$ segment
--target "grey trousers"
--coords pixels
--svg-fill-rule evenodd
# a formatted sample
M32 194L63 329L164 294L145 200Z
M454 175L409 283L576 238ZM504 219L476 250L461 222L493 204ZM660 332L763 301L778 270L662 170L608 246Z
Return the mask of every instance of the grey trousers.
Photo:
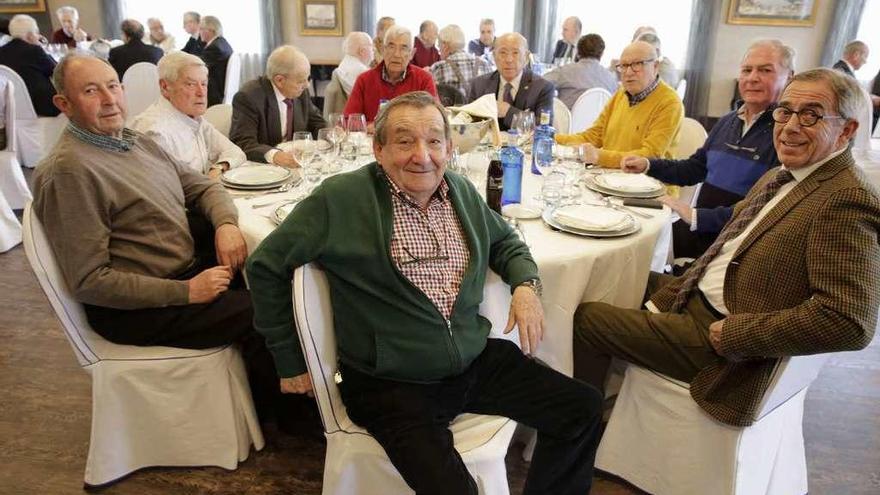
M593 302L580 304L574 316L574 377L592 385L604 392L604 384L612 356L640 366L651 369L676 379L689 383L701 368L724 359L715 353L708 339L708 326L719 318L707 305L700 294L694 294L681 313L653 313L647 310L619 308L605 303ZM652 294L674 277L651 272L646 293Z

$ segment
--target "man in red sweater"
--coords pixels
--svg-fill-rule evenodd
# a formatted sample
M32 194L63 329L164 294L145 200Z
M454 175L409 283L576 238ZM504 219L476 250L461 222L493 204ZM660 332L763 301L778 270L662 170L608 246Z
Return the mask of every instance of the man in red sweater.
M432 76L425 70L410 63L413 52L412 47L413 38L410 30L402 26L395 25L386 30L383 62L358 76L344 110L345 115L360 113L364 115L368 123L368 130L372 132L372 123L376 118L381 100L390 100L399 95L414 91L427 91L437 99L437 92Z
M428 69L433 64L441 59L439 51L436 46L436 42L438 37L438 28L436 24L429 20L425 20L420 26L420 33L414 40L414 53L412 63L417 66Z

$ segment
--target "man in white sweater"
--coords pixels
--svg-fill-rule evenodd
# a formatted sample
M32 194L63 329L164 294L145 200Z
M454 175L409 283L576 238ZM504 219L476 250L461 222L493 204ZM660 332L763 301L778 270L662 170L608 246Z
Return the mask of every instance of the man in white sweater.
M207 108L208 69L200 58L184 52L174 52L163 56L158 65L162 97L135 118L130 127L153 138L173 158L188 167L216 178L224 171L245 163L246 157L243 151L202 117Z

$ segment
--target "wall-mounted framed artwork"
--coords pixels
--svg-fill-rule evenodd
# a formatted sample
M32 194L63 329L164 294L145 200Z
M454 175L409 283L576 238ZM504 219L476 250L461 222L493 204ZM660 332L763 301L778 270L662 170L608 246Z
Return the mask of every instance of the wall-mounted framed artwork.
M730 0L730 7L727 20L728 24L752 25L790 26L811 26L815 24L816 11L819 0Z
M343 0L299 0L300 27L299 34L306 36L343 36Z
M34 13L45 12L46 10L45 0L0 0L0 13Z

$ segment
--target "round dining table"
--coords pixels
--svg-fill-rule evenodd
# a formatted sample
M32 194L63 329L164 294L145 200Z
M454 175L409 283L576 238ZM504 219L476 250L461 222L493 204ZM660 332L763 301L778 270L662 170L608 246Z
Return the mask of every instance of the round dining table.
M543 340L538 347L536 357L555 369L571 377L573 370L573 314L581 302L599 301L627 308L638 308L642 301L649 272L661 270L666 265L671 236L671 212L667 206L662 209L633 208L644 216L632 215L641 227L636 233L620 237L604 238L585 237L552 229L540 218L519 221L520 229L538 267L543 286L542 300L545 313L546 328ZM280 204L302 194L298 189L269 195L234 194L239 216L239 225L251 253L276 226L271 215ZM462 158L468 165L467 177L484 193L487 163L484 153L476 153ZM533 175L525 168L522 185L523 204L536 203L533 199L541 187L541 177ZM343 172L370 162L371 157L363 157L359 161L345 166ZM590 198L590 193L585 191L584 198Z

